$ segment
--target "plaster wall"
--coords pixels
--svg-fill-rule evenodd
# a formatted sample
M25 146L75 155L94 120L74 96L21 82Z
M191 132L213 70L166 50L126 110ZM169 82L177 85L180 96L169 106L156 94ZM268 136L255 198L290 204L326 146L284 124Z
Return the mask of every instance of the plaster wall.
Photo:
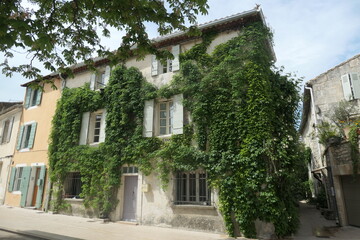
M49 83L44 86L44 91L42 94L41 104L27 109L23 108L20 122L20 126L30 122L37 122L37 126L35 135L34 144L32 149L27 149L15 150L13 161L11 167L15 167L20 164L23 166L46 165L48 164L48 156L47 154L49 141L49 137L51 130L51 124L53 116L55 112L57 101L61 95L60 90L60 80L55 78L54 83L57 89L53 89ZM19 206L20 204L21 192L17 191L15 192L6 192L5 204L12 206ZM43 201L47 193L44 187ZM32 178L30 179L30 186L35 183L31 183ZM45 182L43 186L47 186ZM31 194L31 190L30 192L27 194Z
M12 126L10 140L9 142L4 144L0 144L0 204L4 203L6 188L7 190L8 179L9 175L9 171L13 156L16 143L17 136L20 122L21 114L22 107L19 107L0 116L0 123L4 120L8 119L12 119L14 116L14 121ZM3 130L3 125L1 123L0 129L1 134Z

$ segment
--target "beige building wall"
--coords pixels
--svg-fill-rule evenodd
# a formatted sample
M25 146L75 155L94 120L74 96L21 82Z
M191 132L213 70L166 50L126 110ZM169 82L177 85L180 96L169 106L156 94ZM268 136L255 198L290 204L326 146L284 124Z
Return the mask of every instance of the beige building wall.
M21 116L20 126L32 122L37 122L37 126L35 136L33 148L29 149L15 150L12 167L23 166L48 166L48 156L47 154L49 141L49 137L51 130L51 122L56 108L56 104L61 95L60 88L60 80L55 78L54 83L57 89L53 89L49 83L44 86L44 91L42 95L41 103L37 106L31 107L27 109L23 108L22 118ZM20 206L21 191L15 191L13 192L7 192L5 202L6 205L15 206ZM45 187L43 195L43 202L44 204L44 199L47 194ZM35 183L30 182L30 186ZM31 195L31 191L27 194ZM44 186L46 186L45 182Z
M13 159L13 155L15 150L16 142L20 121L22 110L21 104L19 106L12 110L0 116L0 124L4 120L8 119L12 119L14 116L14 120L12 125L10 141L5 144L0 144L0 204L4 204L6 189L7 189L10 166ZM3 127L1 124L0 129L0 133L4 132L3 131Z

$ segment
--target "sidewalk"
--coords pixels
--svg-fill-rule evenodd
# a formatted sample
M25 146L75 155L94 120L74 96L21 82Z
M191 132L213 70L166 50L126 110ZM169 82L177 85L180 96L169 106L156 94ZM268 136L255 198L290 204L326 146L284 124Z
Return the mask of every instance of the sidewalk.
M93 219L61 215L56 215L39 211L5 206L0 206L0 229L37 237L41 239L68 240L89 239L103 239L110 240L114 239L139 240L188 240L192 239L201 240L220 240L229 239L227 236L218 234L192 231L178 229L157 227L136 225L131 225L115 222L104 223L98 219Z
M326 238L336 240L360 240L360 228L348 226L344 227L337 227L335 221L327 220L319 213L321 212L314 207L316 206L309 205L300 201L300 228L297 233L294 237L294 240L321 240L322 238ZM315 232L321 233L323 229L325 234L321 238L315 236Z

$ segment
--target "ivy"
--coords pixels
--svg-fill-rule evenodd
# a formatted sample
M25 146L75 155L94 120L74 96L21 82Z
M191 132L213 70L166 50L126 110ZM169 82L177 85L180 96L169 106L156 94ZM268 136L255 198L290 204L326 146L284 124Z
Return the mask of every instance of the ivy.
M210 183L219 191L220 208L223 215L228 233L234 235L234 229L238 227L246 237L256 237L255 221L260 220L274 223L277 236L281 237L289 235L296 231L298 223L296 200L300 181L297 169L305 163L297 160L303 158L295 127L297 118L296 113L299 100L297 80L283 74L282 70L274 68L270 53L266 45L271 35L268 29L260 24L253 24L243 28L239 36L217 46L213 54L206 51L217 34L213 32L202 35L203 41L181 55L181 72L175 76L170 84L158 89L148 83L137 69L120 66L113 71L108 85L103 95L89 90L87 86L77 89L65 89L59 102L54 119L49 152L52 181L61 189L67 172L74 169L80 171L84 183L82 194L86 205L98 209L103 216L107 216L116 205L116 192L119 186L121 177L121 167L125 164L136 164L145 175L156 170L164 187L168 186L169 176L177 171L189 171L201 168L207 171ZM144 100L156 98L168 98L179 93L183 93L184 112L191 115L192 122L184 126L184 133L180 135L173 135L169 141L163 142L156 138L142 138ZM94 110L105 108L107 112L106 123L106 141L96 148L88 146L78 146L78 142L81 123L81 113ZM61 206L61 197L57 197L59 203L55 206Z

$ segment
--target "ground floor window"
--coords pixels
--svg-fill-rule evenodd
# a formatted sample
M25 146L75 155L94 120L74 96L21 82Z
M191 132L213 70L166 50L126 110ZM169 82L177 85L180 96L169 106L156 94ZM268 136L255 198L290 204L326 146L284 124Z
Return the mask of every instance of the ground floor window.
M64 183L64 198L76 198L76 199L80 198L80 196L82 188L81 174L78 172L69 172L67 176Z
M211 194L207 179L207 173L203 171L196 171L192 172L180 172L176 173L175 182L175 199L174 203L177 205L191 204L192 205L211 205Z
M15 178L13 191L20 191L21 183L23 175L23 169L25 168L21 167L18 167L17 169Z

